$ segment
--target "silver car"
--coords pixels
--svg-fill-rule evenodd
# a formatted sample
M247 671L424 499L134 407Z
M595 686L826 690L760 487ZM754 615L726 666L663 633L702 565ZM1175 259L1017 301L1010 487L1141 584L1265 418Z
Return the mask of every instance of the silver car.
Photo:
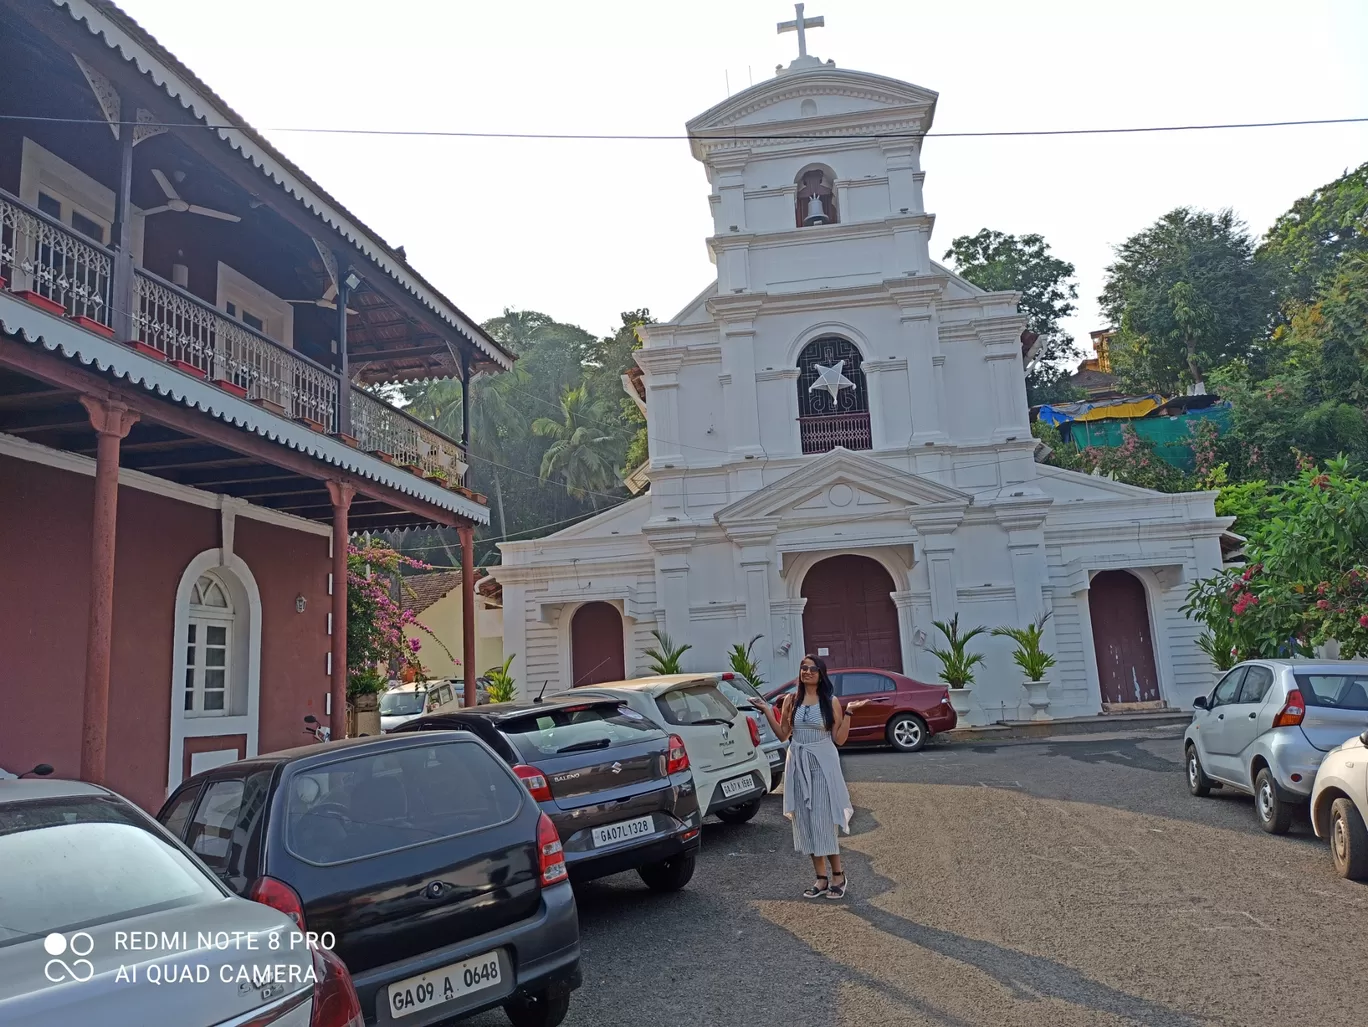
M778 788L783 778L788 745L777 737L770 727L767 719L750 705L752 699L763 699L759 692L745 680L731 673L716 674L717 686L735 706L757 725L761 739L761 749L765 755L771 771L771 792Z
M1319 766L1327 753L1368 728L1368 661L1253 660L1241 663L1224 675L1210 694L1195 698L1193 719L1184 736L1187 783L1192 795L1206 796L1213 787L1234 789L1253 795L1259 826L1271 833L1286 833L1297 808L1308 803Z
M79 782L20 779L0 781L0 1022L10 1027L50 1027L80 1024L123 1027L163 1024L181 1027L304 1027L325 1022L331 1027L362 1027L362 1014L349 974L337 956L309 945L292 920L272 907L233 896L204 865L151 818L111 791ZM315 1017L315 1005L330 1012L325 1021Z

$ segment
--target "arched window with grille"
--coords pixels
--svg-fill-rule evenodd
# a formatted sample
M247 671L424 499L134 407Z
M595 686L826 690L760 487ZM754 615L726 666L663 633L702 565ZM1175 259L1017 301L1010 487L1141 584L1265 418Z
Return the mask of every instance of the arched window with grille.
M852 450L869 450L872 446L868 396L860 351L850 341L837 336L826 336L813 341L804 347L799 356L798 401L800 435L803 454L823 453L839 446Z

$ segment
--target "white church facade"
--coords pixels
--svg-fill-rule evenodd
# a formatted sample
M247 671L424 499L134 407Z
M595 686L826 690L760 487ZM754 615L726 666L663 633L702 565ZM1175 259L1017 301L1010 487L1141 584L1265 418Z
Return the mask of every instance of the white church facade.
M962 626L1026 625L1049 611L1045 642L1058 661L1048 677L1051 716L1085 715L1132 702L1186 707L1212 684L1212 665L1196 644L1198 628L1180 612L1189 582L1221 567L1220 537L1230 521L1216 517L1211 493L1165 495L1041 464L1029 425L1017 293L985 293L929 258L934 216L923 207L922 135L931 127L937 95L907 82L833 67L805 54L773 78L727 99L688 124L692 152L708 172L716 281L674 318L640 331L650 457L649 492L553 536L501 544L505 649L524 688L552 690L645 673L652 628L688 645L686 670L724 670L729 646L763 635L755 650L768 683L792 679L804 651L822 655L831 667L876 667L935 682L940 664L926 649L942 642L932 624L958 615ZM1024 719L1032 713L1007 640L982 636L970 646L986 654L960 723Z

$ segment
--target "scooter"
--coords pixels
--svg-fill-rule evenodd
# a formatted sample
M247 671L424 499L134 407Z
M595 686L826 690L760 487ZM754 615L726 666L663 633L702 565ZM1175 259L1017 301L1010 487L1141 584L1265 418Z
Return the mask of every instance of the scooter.
M321 724L314 715L311 714L304 717L305 724L304 733L312 735L317 742L328 742L330 739L330 728Z

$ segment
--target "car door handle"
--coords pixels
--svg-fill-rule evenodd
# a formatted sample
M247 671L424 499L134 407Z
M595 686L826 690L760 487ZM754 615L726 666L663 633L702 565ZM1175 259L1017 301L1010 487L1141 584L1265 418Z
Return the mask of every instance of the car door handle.
M1222 713L1223 714L1218 714L1218 720L1223 720L1224 718L1224 714Z
M1252 712L1248 714L1248 719L1253 720L1257 719L1257 710L1256 712Z

